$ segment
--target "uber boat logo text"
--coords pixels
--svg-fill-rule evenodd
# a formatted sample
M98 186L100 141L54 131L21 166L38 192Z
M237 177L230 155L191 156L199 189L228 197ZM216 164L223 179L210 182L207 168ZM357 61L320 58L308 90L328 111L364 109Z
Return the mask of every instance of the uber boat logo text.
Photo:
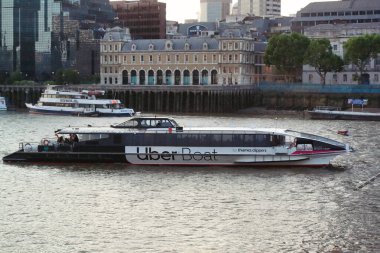
M214 148L212 152L197 152L199 151L194 152L189 148L181 148L181 152L175 151L157 151L153 149L151 148L153 147L145 147L143 151L143 152L140 153L140 147L137 147L137 155L138 159L143 160L151 160L155 161L160 160L165 160L167 161L172 160L176 160L176 156L180 156L181 157L183 161L203 161L201 160L208 161L213 161L217 160L216 156L217 152Z

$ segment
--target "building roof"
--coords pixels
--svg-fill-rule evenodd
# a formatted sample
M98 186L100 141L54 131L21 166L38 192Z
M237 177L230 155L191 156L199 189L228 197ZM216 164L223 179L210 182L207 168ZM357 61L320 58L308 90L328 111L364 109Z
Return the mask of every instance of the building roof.
M122 49L122 51L126 52L131 51L147 51L151 50L158 51L162 51L166 50L166 43L168 42L172 43L172 48L168 50L177 51L183 51L185 48L185 44L188 43L189 45L189 51L202 51L203 49L204 43L207 43L207 50L218 50L219 46L218 40L214 38L202 37L192 37L194 38L178 39L174 39L168 40L164 39L148 40L135 40L125 43ZM153 49L150 48L151 44L153 47ZM131 49L135 46L134 50Z
M103 40L116 41L127 41L131 40L131 36L128 28L123 29L123 28L118 27L114 27L112 28L107 30L103 38Z
M299 13L305 13L324 12L328 12L351 11L355 11L376 10L380 10L380 1L376 0L341 0L343 1L339 1L315 2L311 3L302 9L301 9Z

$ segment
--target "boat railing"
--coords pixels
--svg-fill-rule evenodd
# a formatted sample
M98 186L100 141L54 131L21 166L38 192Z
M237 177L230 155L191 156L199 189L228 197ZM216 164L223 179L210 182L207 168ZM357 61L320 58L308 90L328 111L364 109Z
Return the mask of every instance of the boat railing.
M73 151L74 145L73 143L60 143L53 139L43 139L39 142L23 142L19 143L19 150L26 152L55 152L69 152Z

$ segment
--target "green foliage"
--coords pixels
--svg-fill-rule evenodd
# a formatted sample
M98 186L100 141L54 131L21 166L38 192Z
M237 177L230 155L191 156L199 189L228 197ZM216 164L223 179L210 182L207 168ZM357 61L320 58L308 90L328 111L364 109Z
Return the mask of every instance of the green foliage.
M60 85L67 84L78 84L80 83L80 79L79 72L75 70L71 69L61 69L57 71L55 75L55 83Z
M344 63L343 60L332 52L332 48L328 39L317 39L311 41L307 50L304 56L304 63L309 65L315 68L316 72L320 75L321 79L321 84L325 85L325 80L327 72L339 72L343 70Z
M22 76L21 72L17 71L13 72L10 74L9 81L10 84L14 84L15 82L20 81L22 80Z
M30 80L19 80L21 81L16 81L12 84L17 85L34 85L35 83L34 81Z
M369 62L371 58L376 58L380 51L380 34L370 34L372 35L367 35L356 37L351 38L347 41L345 45L344 44L345 54L344 59L346 63L350 63L356 65L360 73L358 80L359 83L361 83L363 74L366 70L366 66Z
M289 34L282 34L273 36L269 41L264 57L264 61L267 66L271 65L275 66L277 70L281 73L286 75L290 75L294 77L298 77L301 76L304 59L304 55L309 45L310 41L307 37L297 33L293 33Z

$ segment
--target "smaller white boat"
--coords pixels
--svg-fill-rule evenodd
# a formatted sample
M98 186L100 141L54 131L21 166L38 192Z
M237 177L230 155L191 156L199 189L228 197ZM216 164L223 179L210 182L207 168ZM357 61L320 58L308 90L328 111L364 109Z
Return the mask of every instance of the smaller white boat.
M97 90L92 91L86 90L79 91L65 90L59 90L52 87L45 90L41 95L40 99L35 105L27 103L25 104L31 113L44 114L59 114L64 115L87 116L134 116L135 114L134 110L130 108L125 108L119 99L101 99L96 97L104 95L105 91Z
M4 111L8 109L7 108L5 97L0 97L0 111Z
M311 119L326 120L351 120L372 121L380 121L380 113L373 112L357 111L342 111L339 107L323 106L319 106L314 109L315 110L309 111L308 112L308 113Z

